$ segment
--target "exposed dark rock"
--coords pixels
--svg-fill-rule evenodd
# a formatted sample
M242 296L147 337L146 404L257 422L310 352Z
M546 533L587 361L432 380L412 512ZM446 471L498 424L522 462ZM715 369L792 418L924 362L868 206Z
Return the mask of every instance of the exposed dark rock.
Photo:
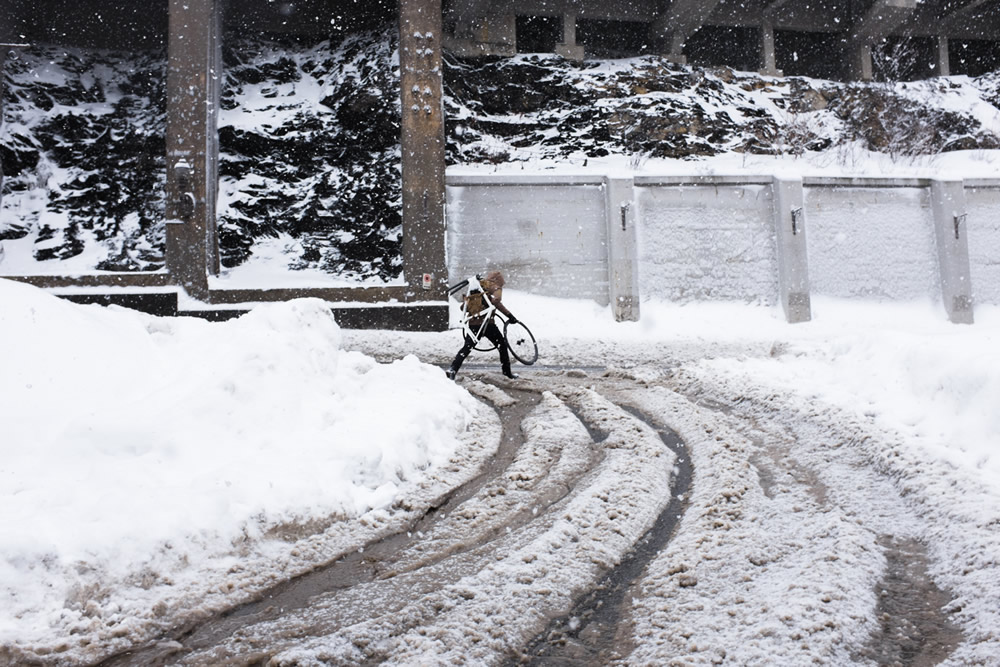
M19 238L37 232L34 255L37 261L69 259L83 252L89 242L105 246L105 255L94 268L104 270L154 270L163 266L164 94L165 58L162 53L132 54L44 47L27 50L16 60L7 62L6 121L14 126L6 130L3 146L5 216L0 221L0 238Z
M1000 138L993 132L985 129L970 115L939 108L902 95L891 84L853 84L844 87L830 98L829 110L843 122L849 137L863 139L870 150L897 156L929 155L958 149L990 149L1000 147Z
M220 212L220 249L223 266L234 267L247 260L258 238L286 235L295 242L287 260L291 269L318 268L343 278L392 280L401 273L401 184L399 146L400 123L398 69L392 60L397 40L392 30L351 36L341 41L305 44L300 40L283 42L244 38L227 44L224 60L227 64L220 132L222 190L227 203Z

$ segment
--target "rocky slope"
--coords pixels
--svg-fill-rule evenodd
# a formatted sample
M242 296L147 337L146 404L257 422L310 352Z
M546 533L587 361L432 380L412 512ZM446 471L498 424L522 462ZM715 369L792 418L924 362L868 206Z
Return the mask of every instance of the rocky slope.
M34 236L33 255L38 262L55 262L81 254L89 244L100 248L93 268L101 270L155 270L163 264L165 61L156 54L136 54L43 47L30 50L6 64L5 111L0 145L4 175L3 209L0 218L0 240Z
M862 141L868 149L899 155L921 155L961 149L1000 147L1000 135L977 119L969 105L949 103L963 99L1000 103L997 74L970 80L964 77L897 84L850 84L801 78L775 78L723 68L705 69L680 66L651 56L626 60L571 63L555 57L523 56L516 58L474 62L449 59L448 111L451 122L449 157L454 162L506 162L511 160L593 158L616 154L664 158L695 158L729 151L774 154L824 150L846 142Z
M447 157L450 164L530 162L586 164L591 159L625 155L634 166L650 158L694 159L726 152L797 154L859 144L899 159L951 150L1000 148L995 109L1000 107L1000 73L898 84L851 84L679 66L654 57L573 63L555 57L526 55L513 58L466 60L446 56ZM398 65L395 33L390 29L333 40L227 39L224 51L225 79L220 118L221 173L219 217L222 263L229 268L245 262L265 240L279 239L290 269L318 269L350 281L391 281L401 273L401 252ZM8 64L5 119L0 147L5 175L0 240L26 239L39 271L53 272L52 263L89 252L94 270L156 270L163 266L165 59L164 53L121 53L36 46Z

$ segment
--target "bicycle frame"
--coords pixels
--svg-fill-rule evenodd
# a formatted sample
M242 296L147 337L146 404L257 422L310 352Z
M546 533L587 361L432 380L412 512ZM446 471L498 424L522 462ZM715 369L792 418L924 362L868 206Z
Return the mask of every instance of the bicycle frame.
M475 318L483 317L483 322L474 333L469 325L473 317L465 310L462 322L462 329L464 334L470 338L476 343L478 343L490 321L497 310L485 291L482 291L482 297L486 304L486 308L475 315Z

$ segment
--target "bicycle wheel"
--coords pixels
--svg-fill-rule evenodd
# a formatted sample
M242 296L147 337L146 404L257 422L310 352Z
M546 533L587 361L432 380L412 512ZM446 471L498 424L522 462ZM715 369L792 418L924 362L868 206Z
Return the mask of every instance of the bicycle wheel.
M533 335L529 329L521 322L512 323L508 321L505 325L504 332L506 343L512 355L521 363L525 365L531 365L535 363L538 358L538 351L537 344Z

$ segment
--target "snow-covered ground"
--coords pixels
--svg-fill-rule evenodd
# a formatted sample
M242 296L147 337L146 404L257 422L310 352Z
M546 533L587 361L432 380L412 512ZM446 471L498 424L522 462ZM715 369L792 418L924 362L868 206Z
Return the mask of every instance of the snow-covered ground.
M459 347L459 333L410 334L340 330L319 301L306 300L263 306L229 323L156 318L121 309L73 305L28 286L0 280L0 349L4 350L0 405L4 455L0 469L0 658L15 661L21 649L85 661L89 643L145 639L186 604L204 615L252 596L253 592L399 528L477 470L496 447L499 425L464 387L447 381L441 369ZM895 527L928 543L933 580L957 596L952 609L968 642L955 660L989 665L1000 646L1000 579L997 575L1000 510L1000 307L979 306L974 326L951 325L938 304L815 301L813 322L788 326L777 309L726 303L677 305L644 301L639 323L614 323L608 309L593 303L531 296L513 288L504 300L540 339L541 364L618 367L649 383L649 391L636 390L633 401L687 438L697 466L722 470L713 484L737 488L749 469L739 457L747 437L720 424L710 437L703 429L714 417L660 385L694 383L734 402L783 413L790 424L823 422L872 464L864 488L832 490L865 524L892 523L895 511L872 501L884 486L895 486L920 528ZM687 548L685 571L670 564L644 584L650 596L635 603L646 632L670 627L677 609L689 609L690 643L648 642L639 661L692 652L696 662L726 646L730 662L774 654L800 660L839 645L827 658L842 662L851 658L835 640L785 654L797 634L831 621L838 637L864 636L880 562L843 520L784 536L788 543L828 544L845 556L838 583L811 580L809 561L773 571L756 592L790 621L773 623L766 611L733 602L738 592L719 584L759 570L761 559L778 561L783 546L731 520L743 538L692 545L707 515L689 511L688 525L664 559ZM691 505L710 508L718 490L710 484L693 492ZM803 443L803 457L817 457L843 443ZM725 603L714 612L687 598L714 595ZM677 585L677 576L688 570L706 585ZM750 627L759 640L734 650ZM468 363L495 363L495 358L475 354ZM812 592L824 599L825 608L809 606ZM729 628L720 620L738 614L739 623Z

